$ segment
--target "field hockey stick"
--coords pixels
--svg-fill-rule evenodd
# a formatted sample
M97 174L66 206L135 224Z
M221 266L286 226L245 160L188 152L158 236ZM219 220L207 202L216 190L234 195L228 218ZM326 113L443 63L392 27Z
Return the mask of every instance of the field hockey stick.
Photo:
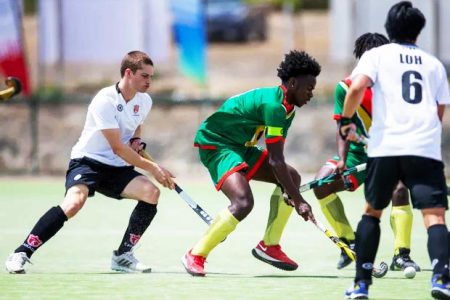
M351 260L354 261L356 260L356 255L354 251L345 243L342 241L329 230L319 221L315 219L308 219L321 231L339 248L344 251Z
M336 180L337 177L342 176L346 176L360 172L366 169L366 163L364 163L347 169L343 172L339 174L340 173L334 173L329 175L312 181L303 185L299 187L300 193L302 193L311 189L322 186L326 184L328 184Z
M7 77L5 81L5 83L7 87L6 89L0 91L0 100L6 101L7 100L20 93L22 89L22 86L20 80L14 77Z
M175 183L175 190L182 199L190 206L193 211L197 213L197 214L203 221L209 225L211 224L212 220L211 216L194 201L179 185ZM143 149L138 153L143 157L151 161L155 161L154 160L148 152Z
M315 219L314 220L310 219L311 222L321 231L339 248L346 253L349 258L353 261L356 261L356 253L345 243L336 236L322 224L322 223ZM372 276L377 277L375 278L380 278L385 276L388 270L388 266L385 262L381 262L379 267L373 267L372 272Z

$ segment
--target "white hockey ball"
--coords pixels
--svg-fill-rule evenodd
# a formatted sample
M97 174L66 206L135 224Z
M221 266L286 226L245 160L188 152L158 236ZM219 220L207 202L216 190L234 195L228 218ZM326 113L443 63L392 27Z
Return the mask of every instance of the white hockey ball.
M415 277L416 275L416 271L414 267L410 266L406 267L403 271L405 277L411 279Z

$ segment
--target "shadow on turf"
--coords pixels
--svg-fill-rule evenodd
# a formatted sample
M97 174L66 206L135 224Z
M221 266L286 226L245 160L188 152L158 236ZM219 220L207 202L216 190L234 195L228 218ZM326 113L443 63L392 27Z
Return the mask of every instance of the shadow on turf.
M346 278L353 279L353 275L338 275L306 275L308 274L300 275L282 275L278 274L258 275L247 274L241 273L219 272L207 272L207 276L210 275L247 277L248 278L281 278L279 279L288 278L318 278L335 279ZM174 274L185 275L191 277L187 272L183 271L171 271L155 270L150 273L131 273L110 271L100 272L60 272L62 273L56 272L51 274L70 275L76 274L95 275L131 275L129 274L145 275L143 276L154 274ZM422 269L422 272L431 272L431 269ZM406 279L404 278L391 278L389 279ZM44 273L38 273L43 275ZM46 275L50 273L45 273ZM35 273L33 274L39 274Z
M346 276L318 275L257 275L251 277L260 278L324 278L328 279L347 278L354 278L351 276Z
M338 275L307 275L309 274L301 275L283 275L275 274L259 275L239 273L221 272L207 272L206 277L214 278L220 276L230 277L251 278L265 278L282 279L291 278L330 279L354 279L353 275ZM42 275L45 274L50 275L48 274L68 275L72 276L78 274L82 274L86 276L109 275L131 275L148 276L166 274L171 274L189 277L194 277L184 271L159 271L155 270L150 273L141 273L111 272L66 272L44 273L30 273L33 274L38 274ZM400 277L389 277L389 279L394 280L411 280L406 278ZM430 269L421 270L427 272L431 271ZM202 276L197 278L203 278Z
M206 277L208 277L208 275L213 276L219 275L220 276L233 276L253 278L281 278L279 279L288 278L324 278L331 279L336 278L334 279L343 278L353 278L353 276L341 276L319 275L278 275L274 274L270 275L255 275L239 273L217 272L207 272ZM193 277L187 273L182 271L156 271L156 270L149 273L135 273L113 272L107 272L91 273L89 274L112 275L117 274L121 275L128 274L140 274L144 275L159 274L176 274L185 275L191 277Z

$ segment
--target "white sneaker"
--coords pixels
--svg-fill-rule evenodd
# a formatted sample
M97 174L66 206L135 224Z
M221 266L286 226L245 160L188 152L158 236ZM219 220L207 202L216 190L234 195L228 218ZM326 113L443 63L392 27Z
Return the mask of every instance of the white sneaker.
M24 274L26 273L24 267L25 263L27 262L31 263L25 252L20 252L16 253L12 253L8 258L5 263L6 269L9 273L16 274Z
M117 256L117 251L113 251L113 253L111 263L111 269L116 271L125 272L136 272L149 273L151 272L151 268L139 262L135 257L133 252L132 251L123 253L124 254L118 255Z

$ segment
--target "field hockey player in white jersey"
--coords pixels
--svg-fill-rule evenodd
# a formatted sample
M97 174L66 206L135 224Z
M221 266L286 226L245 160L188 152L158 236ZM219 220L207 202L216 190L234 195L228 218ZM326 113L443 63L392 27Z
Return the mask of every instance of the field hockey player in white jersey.
M371 273L380 239L380 219L383 209L389 205L392 191L400 179L410 191L413 208L421 210L428 235L428 251L432 266L431 295L437 299L450 299L449 262L449 233L445 223L445 212L448 208L446 183L441 155L441 123L446 104L450 104L450 97L446 71L440 61L415 45L416 41L425 24L425 16L408 1L402 1L391 7L387 16L385 27L391 43L365 52L352 74L352 84L346 96L339 131L343 138L353 141L358 139L351 118L358 106L366 88L371 87L373 92L372 111L372 126L369 131L367 174L365 182L365 192L366 204L364 214L358 225L356 235L356 275L352 287L345 292L345 297L353 299L367 299L369 286L372 282Z
M138 167L150 173L163 187L174 189L173 175L162 167L138 154L142 147L141 137L141 126L151 109L153 101L146 92L149 88L154 72L153 62L147 54L139 51L132 51L125 55L122 61L120 70L121 78L118 83L100 90L89 105L84 128L78 141L72 149L69 165L66 175L66 193L62 204L52 207L40 218L22 244L10 255L5 263L8 273L25 273L24 264L28 262L33 253L58 232L66 221L76 215L88 198L94 196L96 191L108 197L118 199L127 198L139 201L130 216L129 223L119 247L112 254L111 269L124 272L151 272L150 268L135 258L132 250L155 217L160 190L146 177L133 169Z

